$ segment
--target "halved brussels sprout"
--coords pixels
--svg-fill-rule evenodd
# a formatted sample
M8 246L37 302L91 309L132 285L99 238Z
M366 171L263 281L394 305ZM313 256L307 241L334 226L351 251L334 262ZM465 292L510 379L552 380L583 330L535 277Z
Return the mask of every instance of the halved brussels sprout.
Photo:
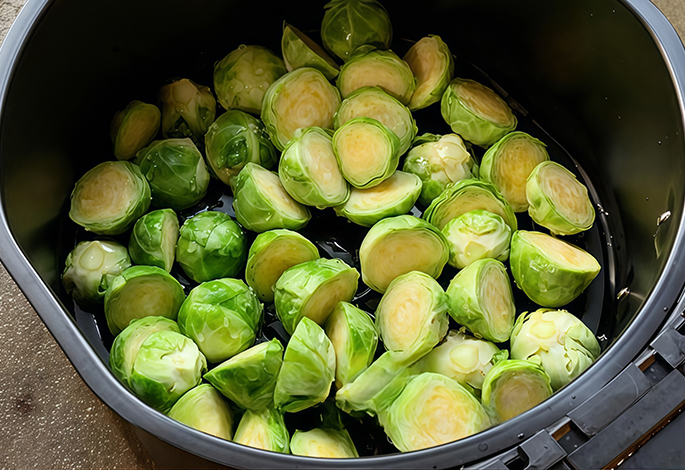
M216 110L216 101L209 87L200 85L188 79L180 79L162 87L159 94L159 100L161 104L162 124L162 134L164 138L190 138L194 142L200 142L215 118Z
M477 398L455 380L436 373L423 373L411 379L399 396L386 411L379 414L379 421L394 444L400 451L405 452L427 448L458 440L479 432L489 427L491 423L489 417Z
M555 391L568 383L579 375L597 359L601 351L598 341L594 335L581 320L565 310L540 309L534 312L521 314L517 320L511 336L511 355L513 359L539 360L543 368L551 379L551 386Z
M175 320L185 296L182 286L175 278L161 268L153 266L134 266L125 270L110 283L104 296L104 310L108 328L115 336L128 326L132 320L152 316L161 316Z
M342 97L345 98L357 89L368 86L377 86L398 100L404 105L408 105L416 87L416 80L409 65L390 50L379 50L369 45L364 45L355 50L341 69L336 81L336 85L340 90Z
M214 279L236 276L243 269L247 255L247 241L243 231L237 223L230 218L227 214L215 211L206 211L186 220L181 228L179 237L176 247L176 259L187 275L198 283Z
M430 205L423 214L423 218L435 226L442 230L449 221L465 213L475 210L482 209L498 215L510 226L513 232L517 229L517 222L515 214L507 201L493 185L474 179L465 179L450 186L432 201Z
M174 405L169 412L168 416L198 430L226 440L232 440L233 413L218 391L210 384L201 384L184 394Z
M329 394L330 388L335 376L336 358L333 346L321 327L307 317L303 317L289 341L285 352L282 366L278 376L274 393L274 402L276 407L285 412L294 413L323 402Z
M246 228L258 233L277 228L296 230L303 228L310 220L311 214L307 208L297 202L285 191L277 174L252 163L248 163L232 181L231 186L234 194L233 205L237 220Z
M289 72L302 67L311 67L320 70L328 80L332 80L339 74L339 67L335 62L320 46L299 30L286 22L284 22L283 29L283 34L281 42L281 47L285 65Z
M290 449L292 454L310 457L329 458L352 458L359 457L358 453L347 430L343 429L340 430L327 428L316 428L305 432L296 430L292 437L290 444Z
M238 48L231 52L215 65L213 78L215 91L219 102L226 110L237 109L254 114L260 113L265 92L278 78L287 73L283 60L265 47L241 44Z
M252 289L239 279L217 279L212 281L205 282L194 288L183 303L178 313L178 323L182 333L194 340L209 362L216 363L224 361L245 350L253 344L263 317L263 307Z
M85 304L94 304L102 302L105 292L112 281L126 269L131 266L131 260L125 247L114 241L81 241L68 255L65 263L65 267L61 277L65 289L77 302Z
M325 331L331 342L336 354L336 387L339 389L346 384L352 381L367 368L372 361L377 347L378 339L378 333L370 316L365 312L347 302L340 302L329 317L325 325Z
M449 313L456 322L466 327L477 337L482 337L488 340L499 343L506 341L509 337L513 328L516 312L513 294L506 268L501 262L493 259L483 259L474 262L463 269L452 279L446 292L449 298Z
M531 360L502 360L491 368L484 380L482 391L482 404L496 422L502 422L512 418L532 408L551 396L553 392L550 383L550 378L540 365Z
M548 161L539 164L532 172L525 187L527 200L529 205L528 212L534 222L547 228L554 234L571 235L590 229L595 219L595 211L585 186L577 180L574 174L558 163Z
M370 227L385 218L405 214L413 208L420 194L422 185L420 178L414 174L396 171L390 177L374 187L363 189L352 188L349 199L342 205L334 208L336 213L359 225Z
M554 308L566 305L580 295L600 272L601 266L593 256L585 251L571 244L540 232L516 231L512 237L510 259L511 270L517 285L534 302L541 306Z
M449 134L442 136L431 134L425 134L415 139L414 146L409 152L405 160L403 170L418 175L423 184L419 202L426 207L451 184L465 179L478 178L478 166L472 154L467 148L462 138L455 134Z
M510 244L512 233L511 229L499 215L483 210L475 210L463 214L453 219L444 226L442 232L445 236L449 244L450 250L449 264L459 269L463 268L480 259L491 258L501 261L505 261L509 258Z
M418 131L415 121L409 109L393 97L377 86L366 86L358 89L349 94L341 103L336 112L334 122L335 129L339 128L352 119L360 117L366 117L375 119L382 123L396 134L400 141L399 155L403 155L411 146L412 142Z
M104 162L91 169L77 181L71 195L71 202L69 216L74 222L87 230L100 235L116 235L126 232L135 222L138 218L147 212L151 201L151 193L149 184L137 165L124 161Z
M403 59L410 67L417 81L417 86L408 105L412 111L424 108L441 100L443 93L453 78L454 70L454 61L448 46L436 35L428 35L413 45L406 54Z
M444 375L455 380L467 388L471 387L478 392L483 389L483 382L489 370L497 363L508 358L508 351L499 349L496 345L489 341L468 336L460 331L450 330L444 342L435 348L420 360L420 369L424 372L432 372Z
M335 131L332 142L334 151L341 173L348 182L356 188L363 189L375 186L392 176L398 166L400 142L396 134L379 121L372 118L361 117L352 119Z
M241 407L251 410L261 410L267 408L273 401L273 395L277 377L281 367L284 348L278 339L256 345L229 359L205 374L204 378L218 389L221 393Z
M422 272L414 271L398 277L391 282L381 300L376 311L376 325L386 349L406 357L408 362L414 362L422 357L440 342L447 332L448 328L448 298L441 286L430 276Z
M181 334L173 331L161 330L153 333L144 340L140 346L134 360L129 381L131 388L140 399L154 408L165 413L188 391L200 383L202 375L207 369L206 360L193 341Z
M539 163L550 160L544 143L523 132L511 132L503 137L485 153L481 162L480 173L480 179L496 186L502 195L510 204L515 212L524 212L528 209L526 181L533 170Z
M129 250L131 258L135 264L157 266L170 273L175 257L176 244L179 234L179 223L176 213L171 209L160 209L149 213L138 219L133 228L129 242Z
M441 112L444 119L454 132L460 135L466 140L486 149L517 127L517 120L507 103L489 88L473 80L455 78L450 84L443 95L441 101Z
M319 127L310 127L296 130L292 138L283 149L278 169L278 173L283 186L294 199L302 204L322 208L340 205L348 199L350 192L349 186L340 171L332 145L332 139L326 130Z
M261 110L261 117L271 137L273 143L277 149L282 151L297 129L317 126L326 129L332 129L335 112L341 100L339 91L329 83L325 76L319 70L309 67L302 67L286 74L271 85L265 93Z
M201 153L189 138L183 139L168 139L154 142L137 153L136 162L150 184L153 206L163 208L167 207L177 210L181 210L197 204L206 194L210 179L204 160Z
M290 435L285 425L282 413L272 408L266 408L260 411L247 410L241 419L234 436L234 442L251 447L276 452L285 453L289 453L289 445Z
M326 48L344 61L360 46L370 44L386 49L390 47L392 36L392 26L387 11L377 0L332 0L324 6L325 13L321 27L321 34L323 43Z
M363 282L377 292L384 293L390 284L395 278L412 271L421 271L435 278L439 277L449 257L449 246L443 234L432 225L416 217L408 215L385 218L373 226L362 241L359 252Z
M278 162L278 154L273 145L263 123L258 119L240 110L229 110L216 119L205 135L205 147L207 160L215 175L223 182L229 186L232 177L236 176L246 163L253 162L269 170Z
M320 325L324 324L339 302L343 301L347 302L351 301L357 291L359 274L357 270L349 266L340 259L328 259L321 258L293 266L284 272L275 285L274 292L274 300L276 313L288 334L292 335L302 318L308 318Z
M148 145L156 136L160 126L161 118L161 114L158 108L154 105L135 100L130 102L124 109L119 111L114 116L110 128L110 135L113 145L113 153L118 160L131 160L139 150Z

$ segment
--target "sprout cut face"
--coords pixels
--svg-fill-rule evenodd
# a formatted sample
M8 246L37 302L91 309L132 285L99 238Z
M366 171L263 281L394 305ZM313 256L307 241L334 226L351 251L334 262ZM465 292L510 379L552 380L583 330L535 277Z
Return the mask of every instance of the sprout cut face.
M182 396L174 405L169 412L168 416L198 430L226 440L232 440L233 415L231 410L218 391L208 384L202 384L194 388Z
M566 305L580 295L600 272L601 267L593 256L581 249L569 243L539 232L517 231L512 237L510 261L511 270L517 285L524 291L529 298L539 305L553 308Z
M141 265L157 266L170 273L175 257L175 250L179 232L179 226L178 219L174 211L170 209L161 209L147 214L140 218L134 226L129 242L129 252L134 263Z
M161 118L161 114L159 110L156 106L138 101L132 101L122 110L116 113L111 123L110 132L115 157L119 160L131 160L139 150L148 145L156 136L160 126Z
M331 57L316 43L303 33L293 26L284 22L283 33L281 43L282 53L286 67L289 72L302 67L311 67L317 69L323 73L328 80L332 80L339 74L339 67Z
M499 215L483 210L474 210L461 215L451 220L442 230L450 246L450 257L449 264L461 270L479 259L492 258L501 261L507 261L509 255L511 236L511 229Z
M199 85L189 79L181 79L165 86L160 89L159 97L162 113L162 133L164 138L189 138L196 142L200 142L215 118L216 108L216 101L209 87Z
M255 411L247 410L241 419L234 437L234 442L251 447L275 452L288 453L290 436L284 422L282 413L271 408L266 408L260 411Z
M329 458L354 458L359 456L350 436L346 429L339 430L324 428L316 428L306 432L296 430L291 439L290 448L292 454L310 457Z
M454 73L454 63L452 55L448 47L439 36L430 35L421 39L411 47L403 59L410 67L417 81L417 86L408 105L412 111L424 108L439 101L452 78Z

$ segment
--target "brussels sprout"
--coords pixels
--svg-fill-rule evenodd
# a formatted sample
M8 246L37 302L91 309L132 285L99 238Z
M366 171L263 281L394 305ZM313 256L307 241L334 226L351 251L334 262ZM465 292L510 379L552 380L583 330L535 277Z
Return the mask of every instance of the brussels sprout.
M278 376L274 393L275 406L282 411L293 413L303 410L324 401L329 393L331 384L335 377L336 358L334 348L323 330L313 321L303 316L289 342L285 352L282 366Z
M518 287L522 289L531 300L541 306L554 308L568 304L583 292L600 272L601 266L593 256L581 249L571 244L540 232L516 231L512 237L510 259L511 270Z
M306 432L296 430L291 439L290 448L292 454L310 457L329 458L350 458L359 457L358 453L347 430L343 429L341 430L326 428L316 428Z
M496 422L502 422L518 415L534 407L553 394L550 384L550 377L539 364L525 360L502 360L490 369L483 383L482 396L482 404Z
M483 259L474 262L463 269L452 279L446 292L449 298L449 313L456 322L466 327L477 337L500 343L507 340L513 328L516 312L511 285L504 265L499 261L492 259Z
M71 202L69 216L74 222L87 230L100 235L116 235L126 232L140 216L147 212L151 201L150 186L137 165L123 161L116 162L104 162L91 169L77 181L71 195Z
M430 203L422 218L442 230L449 221L467 212L480 209L499 215L514 232L517 228L517 222L516 217L510 205L493 185L474 179L465 179L450 186Z
M172 209L160 209L149 213L140 218L135 224L129 240L129 251L134 264L157 266L170 273L175 257L176 244L179 234L179 224L177 216Z
M226 110L237 109L254 114L260 113L265 92L278 78L287 73L285 65L281 58L268 49L260 46L252 46L240 45L237 49L231 52L215 65L213 78L215 91L219 102Z
M341 99L339 91L329 83L325 76L319 70L309 67L302 67L286 74L271 85L265 93L261 110L261 117L271 137L273 143L277 149L282 151L297 129L317 126L328 130L333 127L333 118Z
M302 204L323 208L335 206L343 203L348 199L350 192L349 186L340 171L332 145L332 140L327 131L319 127L309 127L296 130L292 138L284 148L278 168L279 177L284 188L294 199Z
M302 67L311 67L317 69L323 73L328 80L332 80L339 74L339 67L335 62L320 46L299 30L288 23L284 22L281 44L282 53L286 68L289 72Z
M343 98L345 98L357 89L368 86L377 86L398 100L404 105L408 105L416 87L416 80L408 64L391 51L387 50L379 50L372 46L365 45L360 47L350 56L348 61L343 65L336 80L336 84L340 91Z
M359 251L363 282L377 292L384 293L390 284L395 278L412 271L421 271L435 278L439 277L449 257L449 249L448 244L441 232L432 225L409 214L384 219L373 226L362 241Z
M357 290L359 274L357 270L349 266L340 259L327 259L321 258L293 266L284 272L275 285L274 292L274 300L276 313L288 334L292 334L303 317L307 317L320 325L324 324L337 305L341 301L350 302Z
M159 93L159 100L161 104L162 125L162 134L164 138L190 138L194 142L200 142L210 126L214 121L216 112L216 101L209 87L200 85L188 79L180 79L162 87Z
M152 316L160 316L176 320L179 309L185 298L185 294L181 285L175 278L161 268L152 266L134 266L125 270L110 283L104 296L104 310L108 328L115 336L128 326L131 320Z
M346 384L351 382L369 366L373 359L378 344L378 334L370 315L347 302L339 302L325 324L325 331L331 342L335 351L336 359L336 387L339 389Z
M247 241L243 232L239 225L226 214L214 211L206 211L186 220L181 228L179 237L176 247L176 259L188 276L197 282L227 277L234 277L241 271L244 266L247 254Z
M243 281L236 279L218 279L205 282L194 288L183 303L178 314L178 323L182 333L194 340L209 362L216 363L224 361L251 346L254 342L263 317L263 307L253 291Z
M183 395L174 405L169 412L168 416L198 430L226 440L232 440L233 414L218 391L208 384L203 384L197 386Z
M156 106L138 101L131 101L123 110L119 111L114 115L110 128L110 134L113 145L113 153L118 160L130 160L135 156L136 152L148 145L156 136L160 126L161 114L159 110Z
M544 143L523 132L511 132L503 137L484 154L480 169L480 179L493 184L510 204L515 212L525 212L528 208L528 203L526 197L526 181L533 170L539 163L550 160Z
M136 161L150 185L154 206L162 208L168 207L177 210L181 210L197 204L206 194L210 179L204 160L201 153L189 138L183 139L168 139L154 142L137 153Z
M237 175L247 162L253 162L267 169L274 167L278 160L278 155L272 143L264 125L260 120L244 112L237 110L229 110L218 118L210 127L205 136L205 145L207 161L216 176L223 182L229 185L233 177Z
M483 387L483 382L489 370L500 361L508 358L508 351L499 349L496 345L491 342L466 335L460 331L450 330L444 342L435 348L420 360L420 369L424 372L430 372L439 373L455 380L468 389L470 387L479 392Z
M416 175L399 171L395 171L390 177L374 187L366 189L352 189L348 200L342 205L335 208L336 213L359 225L370 227L384 218L405 214L413 208L420 194L422 185L421 180Z
M298 233L289 230L282 229L268 231L258 235L250 247L245 274L247 284L254 289L258 297L265 302L274 302L274 288L277 281L285 271L294 266L308 261L312 261L319 258L319 252L315 245Z
M372 118L361 117L352 119L335 131L332 142L334 151L342 174L349 183L356 188L363 189L375 186L392 176L398 165L400 142L396 134L380 122Z
M454 61L448 46L436 35L428 35L413 45L406 54L403 59L410 67L417 81L417 86L408 105L412 111L424 108L441 100L443 94L452 79L454 72Z
M450 249L450 255L449 264L459 269L463 268L478 260L486 258L493 258L503 262L508 259L512 234L511 229L499 215L483 210L474 210L463 214L453 219L444 226L442 232L448 241Z
M200 383L202 375L207 369L206 360L193 341L179 333L173 331L161 330L153 333L144 340L140 346L134 360L129 381L133 392L143 401L154 408L165 413L180 399L182 395Z
M525 192L529 206L528 212L534 222L547 228L554 234L571 235L590 229L593 224L595 217L594 208L589 198L587 188L576 179L575 175L558 163L548 161L538 164L531 173L525 188Z
M151 335L158 331L169 331L181 333L176 322L164 317L155 316L145 317L145 318L132 320L129 325L115 338L110 351L109 360L110 367L115 376L126 385L130 385L130 379L132 368L139 350L144 341Z
M258 233L277 228L296 230L303 228L309 222L311 215L308 209L297 202L285 191L277 174L252 163L248 163L232 181L232 187L234 195L233 206L237 220L246 228Z
M264 409L272 403L276 380L282 364L283 347L278 339L274 339L268 342L261 343L252 347L224 362L207 373L203 377L217 388L221 393L241 407L256 411Z
M358 89L349 94L341 103L336 112L334 120L334 125L336 130L352 119L360 117L366 117L375 119L382 123L396 134L400 141L399 155L403 155L411 146L412 142L418 131L414 118L408 108L377 86L366 86Z
M448 298L440 285L430 276L422 272L414 271L398 277L391 282L381 300L376 311L376 324L386 349L406 356L409 362L413 362L419 359L437 345L447 332L448 328Z
M430 134L426 134L415 139L415 146L409 151L402 170L418 175L422 181L423 185L419 201L422 205L427 206L446 189L448 185L463 180L478 177L478 167L473 156L459 136L455 134L449 134L442 136Z
M81 241L68 255L65 264L65 268L61 276L62 282L66 290L77 302L85 304L94 304L102 302L107 288L114 278L132 265L126 248L115 241Z
M601 352L597 339L591 331L575 316L564 310L540 309L534 312L521 314L517 320L511 336L511 355L513 359L539 360L543 368L550 378L552 387L555 391L568 383L579 375L596 360Z
M405 452L427 448L458 440L479 432L489 427L491 423L489 417L477 398L456 381L440 374L430 373L423 373L411 379L399 396L386 411L379 415L379 421L394 444L400 451Z
M484 148L488 148L502 137L516 128L517 120L507 103L489 88L473 80L455 78L447 88L441 99L441 112L444 119L454 132L460 135L466 140Z
M284 422L282 413L271 408L266 408L260 411L247 410L242 417L234 436L234 442L244 445L270 451L284 453L288 453L290 436Z

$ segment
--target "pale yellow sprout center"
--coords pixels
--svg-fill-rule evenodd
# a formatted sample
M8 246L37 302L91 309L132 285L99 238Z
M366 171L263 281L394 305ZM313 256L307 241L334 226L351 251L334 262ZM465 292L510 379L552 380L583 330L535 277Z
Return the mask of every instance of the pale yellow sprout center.
M174 299L174 293L168 281L164 280L160 280L155 276L141 276L126 282L126 286L121 290L116 300L116 312L114 317L117 326L122 330L128 326L131 320L142 318L153 312L163 313L168 315L172 310Z
M350 271L339 275L318 288L309 298L303 308L303 314L320 325L323 325L336 306L341 301L350 301L357 289L357 284L354 280L354 271Z
M386 156L389 152L388 145L382 131L373 125L364 123L357 123L346 128L340 133L336 143L344 175L354 180L365 180L382 172L387 162Z
M119 153L128 156L133 157L135 152L145 145L154 135L157 129L155 126L158 124L158 116L153 112L146 110L142 112L135 112L133 118L126 120L118 133L123 137L116 142L119 147Z
M402 113L397 112L397 103L390 98L386 96L376 94L372 97L365 92L350 99L350 103L346 106L341 107L338 126L341 126L351 119L359 117L366 117L375 119L382 123L401 138L406 135L409 130L410 124L407 119L402 119Z
M552 200L555 207L567 220L579 225L583 225L587 224L593 215L586 190L581 183L580 183L563 170L559 169L552 165L549 165L541 169L538 175L538 179L545 194Z
M258 179L258 183L266 199L273 202L276 207L287 214L290 218L303 219L307 217L305 210L290 197L283 187L278 176L270 171L262 169L255 169L254 176Z
M79 264L84 268L88 270L96 270L100 268L103 264L105 260L105 255L103 247L100 243L90 243L88 247L86 248L78 259Z
M496 387L491 398L495 404L497 410L501 420L507 420L516 416L534 407L548 397L547 390L540 381L542 379L531 377L529 374L512 372L504 374L499 378L498 383L506 384L506 387Z
M515 210L520 211L527 209L528 205L526 197L526 182L530 174L538 164L546 160L544 152L536 145L525 138L517 138L506 142L497 158L495 169L495 181L502 194L510 203Z
M414 179L406 173L399 172L395 172L391 177L379 184L371 188L363 189L353 189L350 194L350 198L346 204L347 207L352 208L357 212L371 211L374 212L380 208L399 200L406 192L406 185Z
M597 262L592 256L569 244L563 241L542 233L533 232L521 233L521 235L544 252L545 256L558 262L566 267L576 269L593 270L597 268Z
M259 293L267 301L273 301L274 296L273 291L273 287L276 283L284 271L300 263L316 259L309 250L302 247L300 243L286 239L274 240L266 249L264 249L258 254L254 266L254 275L253 277Z
M377 59L373 60L367 60L361 59L360 61L349 65L345 71L345 78L341 88L341 93L344 98L355 90L365 86L378 86L388 93L396 98L400 99L408 93L409 89L408 85L393 63L389 63L384 60Z
M490 327L498 331L503 331L508 329L508 325L507 320L511 319L514 314L507 287L509 281L506 275L493 266L487 268L482 275L480 291L480 295L485 306L485 313L488 317L488 323Z
M382 312L379 318L381 332L384 333L383 341L390 350L401 351L409 349L420 335L426 319L426 313L430 312L432 296L422 284L411 280L395 284L391 290L386 293L383 302Z
M267 430L266 431L267 424L261 417L253 416L242 429L240 435L235 435L235 442L255 448L270 450L271 445Z
M466 343L464 343L457 346L450 351L449 356L454 368L460 372L460 373L467 374L474 371L479 365L479 348L473 345Z
M473 421L472 415L474 411L473 406L468 403L464 403L462 398L452 390L442 385L434 385L415 398L417 404L416 408L412 410L412 414L416 421L417 430L424 431L413 433L413 449L421 449L431 447L461 439L479 431L478 427L468 424Z
M436 219L437 227L441 230L451 220L467 212L480 209L488 211L501 216L505 221L509 220L507 215L499 203L489 191L476 187L469 187L465 193L463 193L449 202L442 205L437 212L438 216Z
M417 80L418 85L414 93L418 96L422 96L427 93L430 93L436 86L447 66L448 61L444 54L439 53L438 42L435 38L425 37L412 46L404 59L409 65L413 73Z
M326 197L331 197L345 192L347 183L340 172L330 140L319 134L315 133L308 133L303 144L307 150L304 154L304 164L316 182L319 189Z
M490 89L476 82L461 82L458 86L458 93L460 101L474 113L484 119L492 122L501 126L508 126L512 124L514 119L513 115L505 102Z
M127 209L138 198L136 184L132 181L130 173L118 165L106 165L79 185L78 197L73 199L78 203L78 214L85 219L94 220L107 220L123 216Z

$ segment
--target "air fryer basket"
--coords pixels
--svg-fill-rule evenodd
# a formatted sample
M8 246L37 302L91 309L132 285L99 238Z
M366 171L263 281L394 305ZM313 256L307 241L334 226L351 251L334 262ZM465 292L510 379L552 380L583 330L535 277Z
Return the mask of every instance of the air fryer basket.
M283 19L308 32L319 29L323 2L241 2L229 0L188 0L95 2L83 0L30 0L0 50L2 101L0 105L0 257L85 381L102 400L145 433L207 459L237 468L448 468L485 460L518 444L529 460L535 450L553 464L572 450L551 439L565 435L583 444L601 429L587 431L580 423L579 406L619 374L639 391L626 407L648 391L634 362L675 307L685 280L682 224L685 159L682 92L685 75L685 52L671 26L648 0L611 0L552 2L545 0L425 0L410 9L404 3L385 1L394 25L394 48L401 53L408 42L429 33L440 35L457 56L457 75L473 77L497 88L515 109L524 129L548 143L553 158L574 170L587 183L598 214L594 229L575 241L599 258L603 271L584 296L570 306L597 335L605 353L587 372L535 409L477 435L447 445L408 454L326 461L271 453L236 445L190 429L143 405L112 376L106 364L111 338L96 317L77 308L61 287L59 279L65 256L79 234L64 215L73 182L96 163L110 158L107 128L113 113L132 98L153 102L158 85L179 74L210 85L213 63L241 43L263 45L278 50ZM333 256L354 256L330 248L338 243L351 252L357 242L333 216L325 216L327 232L311 230L306 234ZM417 112L421 132L449 132L434 109ZM206 202L230 213L230 197L211 191ZM655 354L636 363L677 366L677 360ZM534 308L519 294L517 307ZM666 368L650 380L655 384L668 374ZM679 344L681 336L669 330L669 341ZM576 427L553 426L571 420ZM373 295L359 300L373 302Z

